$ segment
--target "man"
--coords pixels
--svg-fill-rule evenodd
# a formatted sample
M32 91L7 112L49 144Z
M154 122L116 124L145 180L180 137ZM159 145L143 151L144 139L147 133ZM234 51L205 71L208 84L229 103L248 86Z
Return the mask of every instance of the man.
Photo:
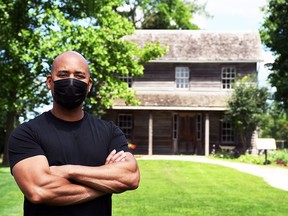
M137 163L133 155L128 152L127 142L121 130L113 123L100 120L82 110L82 103L92 87L92 80L90 76L89 67L85 58L75 51L69 51L61 54L53 61L51 74L47 76L46 84L53 97L53 107L51 111L46 112L32 120L21 125L13 131L9 141L9 152L11 171L19 187L25 195L24 206L24 215L33 215L40 216L51 215L55 216L62 215L79 215L83 216L96 215L111 215L111 194L137 189L140 177Z

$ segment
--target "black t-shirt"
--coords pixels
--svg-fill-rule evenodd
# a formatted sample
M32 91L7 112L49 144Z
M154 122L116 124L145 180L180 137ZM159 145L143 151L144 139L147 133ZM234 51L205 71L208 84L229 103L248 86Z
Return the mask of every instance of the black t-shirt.
M113 149L128 151L126 138L122 132L114 123L101 120L85 112L83 119L75 122L69 122L61 120L53 116L51 112L46 112L34 119L22 124L12 132L9 141L9 155L11 170L15 164L24 159L38 155L45 155L48 161L50 166L70 164L92 166L103 166L108 155ZM39 205L35 205L25 198L24 205L24 215L42 216L49 215L58 216L67 215L71 216L76 215L90 216L101 215L111 215L111 195L107 195L82 204L58 207L54 206Z

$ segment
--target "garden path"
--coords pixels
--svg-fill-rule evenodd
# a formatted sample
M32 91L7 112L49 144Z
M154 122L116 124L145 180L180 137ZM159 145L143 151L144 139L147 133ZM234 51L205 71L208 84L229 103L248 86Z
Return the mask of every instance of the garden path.
M157 159L160 160L181 160L213 164L220 165L236 169L236 170L254 175L261 177L270 185L276 188L282 189L283 190L288 191L288 168L268 165L259 165L249 164L237 162L233 162L217 159L210 158L202 156L193 156L173 155L138 155L134 156L138 159L153 160Z

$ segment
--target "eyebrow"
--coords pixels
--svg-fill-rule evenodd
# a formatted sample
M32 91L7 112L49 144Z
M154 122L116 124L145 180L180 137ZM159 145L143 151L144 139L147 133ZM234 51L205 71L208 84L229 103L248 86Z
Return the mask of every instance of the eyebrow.
M60 72L66 73L70 73L70 71L68 70L59 70L55 72L58 73L62 73ZM74 74L87 74L83 71L76 71L74 72L72 73Z
M75 71L74 74L85 74L86 76L86 73L82 71Z

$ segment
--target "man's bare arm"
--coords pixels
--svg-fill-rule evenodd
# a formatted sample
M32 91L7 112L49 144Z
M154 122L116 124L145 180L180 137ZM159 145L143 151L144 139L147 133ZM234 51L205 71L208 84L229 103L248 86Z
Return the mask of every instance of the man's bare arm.
M51 174L48 162L45 156L35 156L23 160L19 162L13 167L12 172L15 179L18 185L26 197L33 203L39 204L56 205L68 205L82 203L96 198L101 196L105 194L89 187L77 184L73 184L68 180L64 178Z
M74 165L68 165L53 167L52 169L52 173L56 174L68 179L72 179L82 184L95 189L101 191L105 193L119 193L123 192L127 190L132 190L137 188L139 184L140 178L140 173L138 167L137 162L132 154L128 152L123 152L123 151L116 153L112 151L110 155L107 157L106 164L102 166L94 167Z

